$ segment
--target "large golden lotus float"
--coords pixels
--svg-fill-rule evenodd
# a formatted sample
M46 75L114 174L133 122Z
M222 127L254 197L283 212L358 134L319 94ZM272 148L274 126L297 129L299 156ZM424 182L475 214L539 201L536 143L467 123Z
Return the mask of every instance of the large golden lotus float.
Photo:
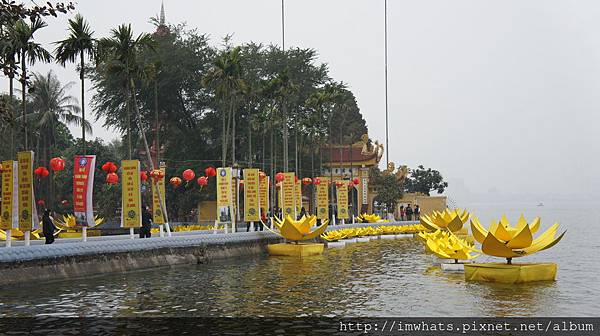
M449 231L460 236L468 236L468 229L463 227L471 215L465 208L464 210L458 209L454 209L452 210L447 208L443 211L434 211L430 214L427 214L420 216L420 223L433 233L438 230L445 231Z
M441 259L440 266L443 271L458 272L464 271L464 264L472 262L472 260L479 256L479 254L472 254L475 252L479 252L473 245L465 240L458 237L449 231L438 230L432 233L420 232L417 237L424 245L426 252L431 253L440 259Z
M465 265L465 277L467 281L476 281L506 283L522 283L540 281L552 281L556 279L557 267L556 263L522 263L516 264L512 262L513 258L523 257L551 248L562 239L566 231L556 237L559 225L555 223L544 232L534 239L533 235L540 229L541 221L538 216L529 224L522 215L513 227L503 215L499 222L493 222L487 230L482 226L476 217L471 219L471 227L475 240L481 244L481 249L484 254L507 259L505 263L480 263Z
M56 218L52 221L58 230L59 228L58 238L82 238L82 232L81 227L76 225L76 217L72 214L68 214L60 218ZM100 230L96 230L100 225L104 223L104 219L96 215L94 218L94 226L88 227L87 232L87 237L96 236L100 236L101 234Z
M288 215L282 220L273 216L273 221L274 225L278 231L270 230L274 233L279 235L289 241L285 243L269 244L267 247L269 255L278 256L289 256L302 257L322 254L324 247L324 243L305 243L304 241L315 239L325 232L329 224L329 220L323 220L321 225L316 228L317 220L317 216L303 216L300 220L294 220ZM265 225L266 229L270 229Z

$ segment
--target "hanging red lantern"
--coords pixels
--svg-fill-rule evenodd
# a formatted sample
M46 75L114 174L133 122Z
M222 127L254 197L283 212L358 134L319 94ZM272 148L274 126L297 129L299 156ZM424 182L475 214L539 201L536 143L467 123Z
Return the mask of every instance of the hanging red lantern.
M194 171L190 169L186 169L183 173L182 175L184 180L188 182L194 179L195 175Z
M355 177L352 182L353 182L354 185L359 185L360 183L360 179L357 177Z
M145 171L141 171L140 174L140 178L142 182L146 182L148 178L147 172Z
M49 174L49 173L48 169L42 166L43 167L39 167L34 170L34 174L38 176L38 178L44 178L48 176Z
M152 178L154 183L157 183L164 178L165 173L161 170L156 169L151 172L150 175Z
M108 173L106 179L107 184L116 184L119 182L119 178L117 174L113 172L112 173Z
M354 184L353 181L349 181L348 184L348 188L354 188Z
M261 180L265 178L266 178L267 174L266 176L266 173L265 173L261 171L260 173L259 171L259 177Z
M59 157L54 157L56 158L52 158L49 163L52 170L56 172L59 171L63 171L65 168L65 160Z
M42 199L41 199L37 201L37 205L41 207L45 206L45 201Z
M302 184L307 185L313 184L312 183L312 179L308 177L306 177L302 179Z
M208 178L204 176L202 176L197 179L197 181L198 185L202 186L202 187L207 185L208 183Z
M118 167L112 162L107 162L101 167L102 169L102 170L108 174L109 173L114 173L117 171Z
M62 200L61 203L61 205L66 206L70 205L69 204L69 201L65 199L66 200Z
M216 175L216 169L214 167L210 166L205 169L205 175L208 177L215 177Z
M183 183L182 182L181 178L177 177L172 177L169 181L170 184L175 188L176 188Z
M319 177L315 177L313 180L313 184L316 185L320 185L321 181Z
M279 172L280 173L277 173L275 177L277 182L282 182L284 180L285 176L283 173Z

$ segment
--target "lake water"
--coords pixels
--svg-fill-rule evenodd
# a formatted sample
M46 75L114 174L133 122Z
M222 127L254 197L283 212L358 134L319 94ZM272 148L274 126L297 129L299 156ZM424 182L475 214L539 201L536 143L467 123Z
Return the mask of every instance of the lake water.
M561 222L561 230L568 229L564 239L554 248L521 260L526 261L551 261L559 264L557 282L514 285L464 282L464 274L447 274L432 266L432 258L424 253L422 245L414 239L381 240L352 244L342 249L327 250L322 256L302 259L261 256L242 257L201 265L191 265L48 283L33 283L24 287L0 289L0 316L255 316L556 316L600 316L600 264L596 253L600 253L600 204L586 203L569 204L559 203L538 207L533 204L474 204L469 206L486 227L492 217L498 219L504 212L513 223L522 212L529 220L535 216L542 216L542 231L556 221ZM494 258L483 256L479 261L500 261Z

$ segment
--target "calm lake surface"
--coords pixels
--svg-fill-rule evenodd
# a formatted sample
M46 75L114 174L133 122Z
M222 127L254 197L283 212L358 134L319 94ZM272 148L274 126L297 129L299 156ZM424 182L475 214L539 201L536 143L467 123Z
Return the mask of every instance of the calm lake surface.
M19 288L0 288L0 316L183 316L499 316L600 316L600 232L600 203L577 204L547 203L542 208L532 204L473 204L469 207L486 226L492 218L498 219L504 212L513 223L522 212L529 221L535 216L542 216L542 231L558 220L568 233L555 248L521 260L558 262L559 268L557 282L516 285L507 285L464 282L464 274L445 274L432 265L432 258L424 253L421 244L414 239L382 240L352 244L342 249L329 249L322 256L303 259L261 256L243 257L201 265L192 265L49 283L33 283ZM483 256L479 262L499 260Z

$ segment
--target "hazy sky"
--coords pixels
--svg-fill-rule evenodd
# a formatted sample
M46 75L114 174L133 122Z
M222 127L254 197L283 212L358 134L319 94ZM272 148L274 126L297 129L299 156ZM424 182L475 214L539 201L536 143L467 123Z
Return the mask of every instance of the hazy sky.
M600 149L600 134L597 130L600 119L600 64L600 2L591 0L534 1L440 0L388 0L390 160L413 167L420 164L440 170L449 181L461 180L472 192L485 192L494 189L504 192L530 193L593 194L600 192L600 180L596 174ZM356 96L373 138L384 142L384 0L286 0L286 46L310 47L319 51L319 61L329 64L333 79L347 83ZM168 23L187 22L188 26L210 35L216 45L228 33L234 34L234 43L254 41L268 44L281 42L281 0L246 0L198 1L164 0ZM111 28L123 23L131 23L136 33L154 30L147 18L158 14L161 0L130 1L88 1L77 2L77 8L91 23L98 36L106 36ZM48 43L65 37L66 18L48 19L49 26L36 37L38 41ZM54 69L62 81L78 81L73 66L38 65L36 71ZM120 136L100 127L100 123L94 125L94 136L109 139ZM79 82L73 88L73 94L79 97ZM6 90L5 80L0 88Z

